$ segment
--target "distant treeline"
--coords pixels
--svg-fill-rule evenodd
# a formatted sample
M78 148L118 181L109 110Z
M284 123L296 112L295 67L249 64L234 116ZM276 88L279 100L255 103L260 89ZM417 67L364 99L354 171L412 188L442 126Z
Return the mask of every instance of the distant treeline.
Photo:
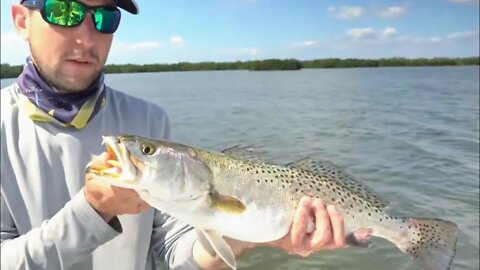
M1 79L6 78L12 78L16 77L20 74L23 69L23 65L13 66L8 65L10 64L1 64L0 73L1 73L0 76Z
M106 65L105 70L106 73L125 73L148 72L187 71L214 70L296 70L304 68L346 68L369 67L389 67L412 66L452 66L475 65L480 65L480 57L455 58L419 58L415 59L399 58L373 59L343 59L335 58L301 61L294 59L272 59L251 61L223 62L201 62L197 63L183 62L172 64L147 64L141 65L129 64L115 65L117 64ZM11 66L7 64L1 64L1 78L11 78L16 77L21 73L23 66Z

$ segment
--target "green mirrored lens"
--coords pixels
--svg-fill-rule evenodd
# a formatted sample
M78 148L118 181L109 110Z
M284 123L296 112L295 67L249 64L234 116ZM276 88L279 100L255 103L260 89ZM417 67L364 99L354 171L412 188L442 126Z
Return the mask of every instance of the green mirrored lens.
M96 29L104 33L113 33L117 29L120 19L120 13L118 9L114 8L99 7L95 9L94 14L94 21Z
M104 6L96 7L90 7L80 2L69 0L46 0L45 5L41 12L43 19L52 24L67 27L74 27L81 24L89 12L89 10L92 10L92 18L97 30L103 33L111 33L115 32L119 24L121 15L119 10L115 7Z
M71 27L79 25L83 20L86 14L85 8L79 3L73 1L47 0L45 3L45 12L44 16L50 23L62 26Z

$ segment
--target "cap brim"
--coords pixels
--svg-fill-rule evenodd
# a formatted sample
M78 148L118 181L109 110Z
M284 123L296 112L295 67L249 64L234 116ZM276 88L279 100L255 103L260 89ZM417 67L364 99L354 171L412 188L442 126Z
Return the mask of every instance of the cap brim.
M117 0L117 6L132 14L138 14L139 10L139 9L135 1L133 0Z

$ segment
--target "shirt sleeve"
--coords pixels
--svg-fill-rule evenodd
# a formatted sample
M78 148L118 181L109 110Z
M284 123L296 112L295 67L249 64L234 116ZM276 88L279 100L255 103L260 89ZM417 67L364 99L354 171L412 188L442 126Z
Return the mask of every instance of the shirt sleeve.
M16 229L15 222L11 216L9 206L4 199L2 193L1 202L1 269L69 269L78 262L86 259L99 246L112 239L120 233L102 219L86 200L82 189L56 214L50 219L43 222L40 227L31 229L28 233L20 235Z
M191 226L182 223L172 217L155 210L155 214L152 235L152 239L149 257L149 260L152 268L146 267L149 269L166 269L197 270L201 269L196 261L193 257L193 247L197 239L195 232Z

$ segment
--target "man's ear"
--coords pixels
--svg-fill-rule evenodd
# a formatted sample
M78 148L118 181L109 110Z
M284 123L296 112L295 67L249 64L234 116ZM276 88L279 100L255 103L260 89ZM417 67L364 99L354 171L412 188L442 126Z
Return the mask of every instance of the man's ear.
M30 18L30 12L27 8L23 6L18 4L14 4L11 8L11 13L14 25L18 34L19 34L21 38L27 41L28 41L29 37L30 30L30 26L29 22Z

